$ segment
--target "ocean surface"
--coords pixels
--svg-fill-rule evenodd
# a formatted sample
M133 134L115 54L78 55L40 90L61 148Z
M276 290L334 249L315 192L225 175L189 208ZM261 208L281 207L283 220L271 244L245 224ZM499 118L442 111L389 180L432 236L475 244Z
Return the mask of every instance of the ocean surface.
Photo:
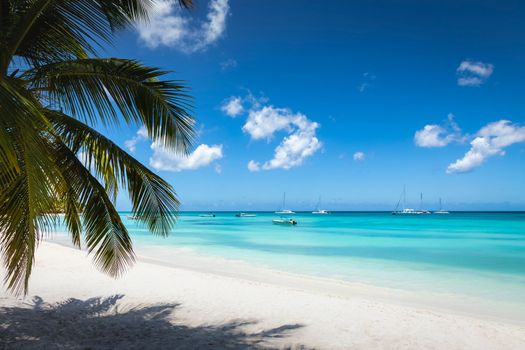
M471 296L492 299L525 305L525 212L454 212L447 215L396 216L384 212L339 212L326 215L313 215L309 213L299 213L293 216L299 223L295 226L272 225L272 219L279 217L271 212L257 212L255 217L235 217L233 212L216 212L214 217L200 217L202 213L184 212L179 215L178 221L169 237L162 238L151 235L146 227L128 217L129 213L122 213L122 217L131 234L138 254L153 254L152 258L171 263L182 250L201 255L238 260L260 266L288 272L324 277L406 290Z

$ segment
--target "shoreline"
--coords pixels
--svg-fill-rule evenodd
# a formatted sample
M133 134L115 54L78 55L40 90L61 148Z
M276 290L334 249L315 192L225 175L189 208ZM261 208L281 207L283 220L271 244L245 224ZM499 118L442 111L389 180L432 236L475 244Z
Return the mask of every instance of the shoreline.
M52 242L42 242L38 249L35 270L31 279L28 297L20 299L4 293L0 299L2 307L30 308L29 300L36 295L49 305L72 298L83 300L91 298L124 295L118 303L120 309L169 303L181 305L171 322L193 327L213 324L223 325L236 320L250 320L254 322L239 327L239 333L255 335L287 325L296 325L284 335L261 340L259 336L257 343L279 348L288 345L333 349L339 348L374 349L394 348L399 349L517 349L525 347L525 330L523 323L490 316L483 312L474 314L467 310L452 309L450 304L442 305L434 299L421 298L420 294L274 271L229 261L219 263L215 258L213 269L193 260L182 261L178 267L139 256L135 266L119 279L114 280L98 271L84 252ZM225 339L233 335L228 333Z
M137 261L171 268L182 269L199 273L215 275L231 278L306 291L312 293L345 299L352 298L372 299L403 306L423 308L439 312L449 312L464 316L511 323L525 327L525 307L521 305L520 310L516 310L516 303L511 303L456 293L451 293L419 291L382 286L366 283L348 281L332 277L325 277L281 270L255 264L240 260L200 254L192 251L187 252L181 247L176 263L153 258L148 255L137 254ZM485 305L481 310L479 305Z
M156 251L146 248L145 251L150 250L150 255L137 253L137 262L209 275L213 275L245 281L294 289L322 295L344 299L353 298L359 298L367 300L377 300L391 304L425 309L438 312L452 313L458 315L512 324L525 327L525 305L516 309L517 304L485 298L455 293L433 292L419 290L415 291L366 283L348 281L332 277L325 277L281 270L240 260L201 254L185 248L176 248L177 262L171 262L151 257ZM87 257L87 250L78 250L69 243L58 241L52 239L44 242L52 245L56 245L84 253Z

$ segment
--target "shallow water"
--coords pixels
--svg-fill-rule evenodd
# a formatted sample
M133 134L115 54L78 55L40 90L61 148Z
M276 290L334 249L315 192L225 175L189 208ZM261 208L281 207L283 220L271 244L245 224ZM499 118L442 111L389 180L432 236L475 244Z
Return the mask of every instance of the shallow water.
M343 212L326 215L314 215L307 213L300 213L294 216L298 222L297 226L283 226L271 224L275 214L258 212L256 217L235 217L233 212L220 212L214 217L200 217L198 213L182 213L171 235L167 238L153 237L144 226L128 218L125 212L122 217L133 238L137 253L155 251L155 259L169 262L176 258L176 248L185 248L199 254L239 260L284 271L320 276L407 290L459 294L515 303L525 306L525 213L452 213L448 215L393 216L389 213L353 212Z

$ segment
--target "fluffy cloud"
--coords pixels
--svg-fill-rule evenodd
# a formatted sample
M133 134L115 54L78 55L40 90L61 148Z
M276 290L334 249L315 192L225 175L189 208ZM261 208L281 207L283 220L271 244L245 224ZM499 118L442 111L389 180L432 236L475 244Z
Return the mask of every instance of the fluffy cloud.
M157 170L177 172L184 170L194 170L206 166L223 157L222 145L214 145L210 146L206 144L199 145L192 153L187 156L177 154L166 149L161 145L154 142L151 146L154 152L150 160L150 166ZM216 172L220 173L222 169L219 167L215 167Z
M454 141L458 141L461 140L461 130L455 122L453 114L449 114L446 122L442 125L432 124L428 124L423 127L424 128L415 132L414 141L417 146L429 148L434 147L443 147Z
M277 169L277 168L288 169L301 165L305 159L313 155L316 151L320 149L322 145L316 136L316 130L320 124L306 120L304 124L291 134L283 139L281 143L276 147L273 159L266 162L262 165L262 169L266 170Z
M226 28L226 22L229 12L229 0L210 0L205 22L197 23L190 19L188 15L181 10L177 0L159 0L153 3L149 22L142 22L137 24L137 30L141 41L151 48L155 48L162 45L176 48L184 52L190 53L204 50L210 45L217 41L223 34Z
M456 71L458 77L457 82L459 86L463 86L476 87L482 85L492 74L495 67L491 64L481 62L477 62L469 60L464 60L466 61L461 62L459 66Z
M191 153L187 156L175 153L167 149L157 142L152 142L150 147L153 151L153 155L149 159L150 166L156 170L179 172L183 170L194 170L206 166L223 157L222 145L216 145L210 146L206 144L201 144ZM125 141L125 145L131 153L135 152L138 142L149 140L146 127L142 126L131 139ZM223 171L220 164L215 164L214 170L219 174Z
M365 160L365 156L364 152L360 151L353 153L353 160L356 161L363 161Z
M250 110L248 116L247 120L242 129L242 130L250 135L252 139L256 140L263 139L270 139L277 130L289 129L291 124L297 122L301 119L306 120L306 116L299 114L293 114L290 110L283 108L276 108L272 106L266 106L259 108Z
M245 133L249 134L252 140L260 140L265 139L269 142L277 131L285 131L288 135L284 137L274 150L274 156L271 160L261 163L251 159L247 165L249 170L253 172L263 170L268 170L280 168L287 169L301 165L305 159L311 156L323 146L316 135L316 130L321 125L310 120L303 114L294 112L287 108L278 108L271 105L267 105L268 100L264 97L256 97L250 93L246 97L242 98L234 96L229 99L222 107L223 112L230 116L236 116L245 112L244 107L240 110L237 106L248 105L246 121L242 128Z
M253 160L251 160L248 162L247 169L248 167L249 171L254 172L260 171L261 169L260 163L257 162Z
M301 165L305 159L313 155L322 145L316 136L316 130L320 124L311 121L304 115L300 113L294 113L288 109L284 108L278 108L271 106L259 106L249 111L246 122L243 127L243 131L249 134L253 140L265 139L270 140L276 131L286 130L289 133L274 150L274 158L265 162L261 165L253 160L248 163L248 169L251 171L278 169L276 168L289 169Z
M132 153L134 153L136 149L137 144L141 141L149 139L148 138L147 130L143 125L137 132L135 136L134 136L130 139L125 141L125 147Z
M525 142L525 126L521 126L514 124L507 120L501 120L496 122L490 123L478 131L475 138L470 143L471 147L469 151L461 158L449 165L447 169L447 173L462 173L471 171L485 162L490 157L498 155L503 156L505 153L504 148L517 143Z
M238 116L244 112L244 109L243 105L242 100L240 97L234 96L226 100L221 107L222 112L229 116L234 118Z

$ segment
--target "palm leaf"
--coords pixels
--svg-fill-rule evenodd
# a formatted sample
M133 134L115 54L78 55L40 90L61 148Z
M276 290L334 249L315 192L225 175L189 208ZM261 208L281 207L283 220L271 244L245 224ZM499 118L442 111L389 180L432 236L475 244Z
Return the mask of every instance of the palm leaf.
M166 73L157 69L144 66L134 60L112 59L84 59L57 63L35 68L25 74L34 89L47 92L51 101L60 106L67 113L78 119L86 115L91 122L100 117L104 123L118 123L118 110L126 121L144 124L148 131L150 137L161 142L167 147L177 151L185 152L189 150L194 135L193 130L194 121L187 111L191 106L184 85L176 81L162 81L158 79Z
M31 1L11 1L11 16L14 20L9 27L4 29L8 34L9 40L6 55L8 61L16 55L25 59L33 65L70 59L87 57L87 53L97 53L93 45L102 42L110 42L114 31L129 26L135 21L141 19L147 19L148 9L152 6L153 0L35 0Z
M7 271L5 279L8 288L17 292L26 291L34 257L35 248L40 238L51 226L50 216L48 215L54 206L56 199L54 190L61 178L53 162L54 153L49 151L48 143L49 139L45 131L48 125L35 123L38 118L34 118L33 125L24 125L23 128L15 124L11 127L12 142L17 156L18 168L15 180L2 182L0 196L0 247Z
M47 115L53 123L58 134L71 150L82 150L85 157L85 162L94 169L101 178L105 178L107 173L114 174L114 179L127 188L133 206L132 210L139 220L147 224L151 232L161 235L167 235L174 223L175 217L172 213L178 210L179 202L171 186L111 141L95 130L77 120L57 111L47 111ZM113 186L118 186L117 182Z
M179 81L162 80L166 72L129 60L87 58L95 55L103 43L111 41L113 34L138 20L147 20L147 10L155 0L0 0L0 250L7 272L4 280L9 290L26 293L38 242L54 223L54 212L59 208L65 212L64 219L74 244L80 248L81 234L85 232L87 250L94 254L95 265L111 275L118 276L135 260L131 240L113 204L119 190L125 188L130 195L134 212L155 234L166 235L176 220L171 212L177 210L179 203L171 186L105 137L81 122L116 124L122 119L126 124L144 124L151 138L178 152L187 153L193 137L193 120L188 111L192 108L185 86ZM80 150L87 156L85 166L76 156ZM178 0L181 6L190 8L192 0Z
M82 163L78 159L73 152L62 143L57 143L55 150L57 161L63 177L69 188L71 193L82 207L83 224L85 231L87 248L89 253L94 252L94 262L100 269L116 278L131 265L135 258L130 237L118 214L104 188Z

